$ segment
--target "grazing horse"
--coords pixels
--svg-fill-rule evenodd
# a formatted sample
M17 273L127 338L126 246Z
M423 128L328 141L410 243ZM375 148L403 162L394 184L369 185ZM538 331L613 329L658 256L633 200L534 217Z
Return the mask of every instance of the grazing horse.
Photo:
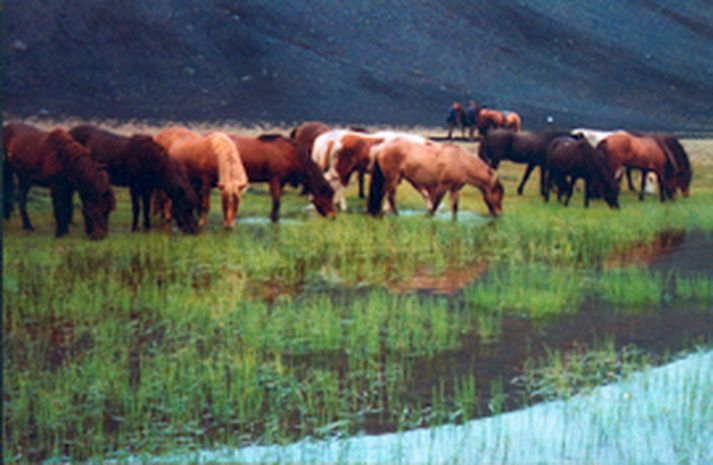
M521 127L521 119L519 115L512 111L503 112L486 108L483 108L478 112L477 123L478 130L481 136L485 135L492 129L496 129L500 128L509 129L513 131L520 131Z
M675 169L675 176L674 176L676 187L680 189L684 197L690 196L690 186L693 174L688 154L680 142L675 136L660 134L656 134L652 136L660 145L667 150Z
M316 138L322 134L332 130L329 126L321 122L311 121L313 122L304 122L292 130L289 137L294 140L301 151L310 154L312 153L313 145Z
M481 160L461 147L449 144L417 144L404 140L394 140L380 146L375 155L375 165L371 181L368 208L369 213L376 216L380 214L384 196L387 196L391 210L396 213L395 199L396 189L401 180L405 179L426 198L430 215L434 214L447 191L450 193L453 219L457 217L459 193L466 183L481 190L485 202L492 215L496 216L502 212L502 201L504 189L493 169L489 167Z
M285 184L289 183L294 186L301 184L310 193L312 202L319 214L331 218L335 217L335 212L333 200L334 192L325 179L322 170L310 157L308 153L300 149L294 140L278 135L267 134L256 137L242 137L230 135L231 140L240 152L250 182L267 182L272 196L272 209L270 215L271 221L276 222L279 218L280 200Z
M676 168L673 156L663 142L652 136L636 136L623 132L618 132L609 136L600 143L599 147L602 152L606 154L607 160L613 172L617 172L624 166L642 170L643 174L641 188L639 195L640 200L644 200L645 182L646 174L652 170L658 179L660 199L663 203L667 197L674 199L676 184Z
M136 231L138 227L138 219L141 207L140 202L143 202L143 225L145 230L150 229L150 201L154 190L163 190L171 198L172 212L180 229L186 233L195 234L199 228L194 214L198 201L194 191L190 184L184 167L169 156L166 150L151 137L146 135L122 136L91 125L79 125L69 131L70 135L89 150L95 160L106 166L113 185L129 187L133 212L132 231Z
M99 163L93 160L89 152L62 129L45 132L23 123L14 123L3 126L3 143L5 156L4 171L4 195L6 206L10 208L14 187L13 174L19 180L19 208L24 230L34 230L26 210L27 194L32 185L37 185L50 188L52 197L57 237L61 237L68 232L72 211L72 196L75 190L79 192L85 224L85 232L92 239L103 239L108 233L108 221L110 212L115 208L115 198L109 182L109 176ZM11 210L6 208L5 217L9 218Z
M568 134L567 132L549 132L533 133L525 132L519 133L503 129L493 129L484 136L479 148L479 156L496 170L501 160L509 160L517 163L528 164L517 190L518 195L522 195L525 184L535 167L540 167L540 193L544 196L546 190L545 186L547 151L550 143L556 138Z
M588 208L590 198L601 195L611 208L618 208L619 187L604 155L592 146L587 139L574 137L569 135L556 138L550 143L547 154L547 188L544 198L547 202L549 198L549 191L554 183L558 188L558 201L566 194L564 204L568 205L572 195L575 182L579 178L584 178L585 184L584 206Z
M382 131L371 134L338 129L323 134L316 140L313 153L313 159L319 162L325 171L325 177L335 191L335 200L343 211L348 210L344 191L353 172L357 171L360 175L371 171L373 163L373 152L378 145L397 139L410 141L414 143L423 144L430 143L427 139L418 135L400 132ZM363 189L360 181L360 190Z
M242 192L248 187L248 179L239 153L235 146L227 135L219 132L215 132L202 136L185 128L176 127L163 130L155 136L155 140L167 150L170 156L184 166L191 183L196 186L201 205L201 218L198 226L203 227L206 223L210 205L210 190L215 185L221 192L224 221L224 227L228 229L232 228L236 217Z

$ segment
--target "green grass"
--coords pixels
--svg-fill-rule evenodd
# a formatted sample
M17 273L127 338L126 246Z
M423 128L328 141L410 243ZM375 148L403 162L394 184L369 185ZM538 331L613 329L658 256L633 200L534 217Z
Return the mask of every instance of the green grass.
M376 421L400 429L460 420L503 409L503 381L488 385L468 374L451 374L417 396L408 389L418 383L416 367L442 354L458 352L475 333L486 344L500 340L504 318L516 316L539 325L578 311L581 302L594 296L617 307L649 312L664 299L711 305L711 277L653 274L640 267L611 266L610 259L668 229L713 231L711 170L698 169L693 197L664 205L651 198L640 204L633 194L623 193L621 211L613 211L596 201L587 212L575 200L568 209L556 203L543 204L535 195L535 178L522 198L513 194L521 169L505 166L500 170L506 183L505 216L494 221L449 221L417 215L376 219L354 212L329 221L304 208L308 201L290 190L283 199L282 225L239 221L234 231L223 231L215 197L207 231L192 238L161 227L147 233L131 233L127 193L120 189L118 210L112 215L110 237L98 243L84 239L79 214L68 238L54 239L48 196L38 188L29 209L38 231L22 232L17 216L6 223L3 245L4 457L7 462L35 462L48 457L101 458L128 452L158 452L176 448L284 441L308 435L323 436L356 433ZM404 283L425 270L433 276L474 264L488 264L488 272L456 295L389 292L387 284ZM264 187L252 187L241 205L239 218L266 218L270 207ZM576 363L562 362L554 375L542 374L534 390L559 386L559 379L583 373ZM479 192L465 188L460 210L487 214ZM424 209L422 199L405 185L399 192L400 209ZM360 205L353 186L349 188L350 206ZM605 357L597 370L612 359Z

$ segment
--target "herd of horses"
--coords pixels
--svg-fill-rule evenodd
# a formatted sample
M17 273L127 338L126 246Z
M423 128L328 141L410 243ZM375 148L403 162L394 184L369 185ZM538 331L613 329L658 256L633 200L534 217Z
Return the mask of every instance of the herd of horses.
M648 171L656 174L661 201L674 198L678 188L688 197L692 174L690 162L683 146L674 136L637 134L624 131L605 132L582 129L554 132L523 132L497 124L484 130L477 156L459 145L436 142L415 134L388 131L370 132L357 128L333 128L321 122L304 122L286 136L273 134L249 137L213 131L203 135L182 127L171 127L152 135L123 136L89 124L44 131L23 123L6 124L3 129L4 165L4 217L9 218L17 202L24 230L34 229L26 209L28 190L34 185L50 187L57 237L67 234L72 219L74 191L79 192L86 233L92 239L104 238L109 230L109 214L117 207L112 186L129 187L133 214L132 230L139 229L139 216L143 211L143 229L151 228L152 210L188 234L196 234L206 225L212 187L220 191L225 229L233 227L243 193L250 183L267 183L272 198L271 221L278 221L281 196L286 185L300 187L322 217L336 217L336 204L346 212L345 188L354 172L359 176L359 198L365 198L364 176L371 174L366 211L375 216L396 211L396 190L404 179L424 197L428 213L434 215L446 193L450 196L453 219L457 217L460 190L467 184L480 190L487 208L494 217L502 213L504 189L496 171L502 159L528 165L516 192L520 195L533 169L540 167L540 192L546 202L554 188L559 199L568 205L577 178L585 181L585 207L592 198L602 198L611 207L618 208L619 182L623 168L642 170L641 200Z

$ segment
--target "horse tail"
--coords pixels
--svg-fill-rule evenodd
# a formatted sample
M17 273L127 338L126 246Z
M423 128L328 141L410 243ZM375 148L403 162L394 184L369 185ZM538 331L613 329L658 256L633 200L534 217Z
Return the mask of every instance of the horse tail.
M211 149L216 155L218 163L218 185L222 192L229 195L234 195L238 197L248 184L248 180L245 169L236 146L228 136L223 133L212 133L208 136Z
M374 157L374 162L369 191L368 202L368 213L374 216L378 216L380 214L384 195L385 176L379 162L378 157Z
M4 218L8 219L11 217L14 205L14 196L15 186L14 173L6 157L5 156L3 166L3 210Z

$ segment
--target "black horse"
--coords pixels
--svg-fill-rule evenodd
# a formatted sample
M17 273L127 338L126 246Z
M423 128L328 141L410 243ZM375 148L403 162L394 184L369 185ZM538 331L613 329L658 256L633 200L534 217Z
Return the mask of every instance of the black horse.
M565 196L564 204L568 205L572 195L574 185L579 178L584 179L585 185L584 206L588 207L591 198L603 197L611 208L619 208L618 198L619 190L614 174L608 164L605 156L589 144L586 139L569 136L563 136L554 139L550 144L547 151L546 188L544 199L548 201L550 188L555 184L558 189L558 200Z
M546 172L547 152L549 145L555 138L567 135L569 133L560 131L535 133L529 132L516 132L504 129L492 129L484 136L479 149L479 156L496 170L502 160L508 160L516 163L527 164L525 172L517 190L518 195L522 195L525 184L535 167L540 167L540 192L544 197L546 188L545 184Z
M173 215L179 227L184 233L197 234L198 228L195 212L198 205L198 199L181 164L172 159L161 145L155 142L152 137L146 135L122 136L91 125L79 125L68 131L74 139L90 151L93 158L107 167L112 185L129 187L131 196L133 215L132 230L137 231L140 202L143 201L143 225L146 230L150 229L150 202L152 193L158 189L165 191L172 200Z

